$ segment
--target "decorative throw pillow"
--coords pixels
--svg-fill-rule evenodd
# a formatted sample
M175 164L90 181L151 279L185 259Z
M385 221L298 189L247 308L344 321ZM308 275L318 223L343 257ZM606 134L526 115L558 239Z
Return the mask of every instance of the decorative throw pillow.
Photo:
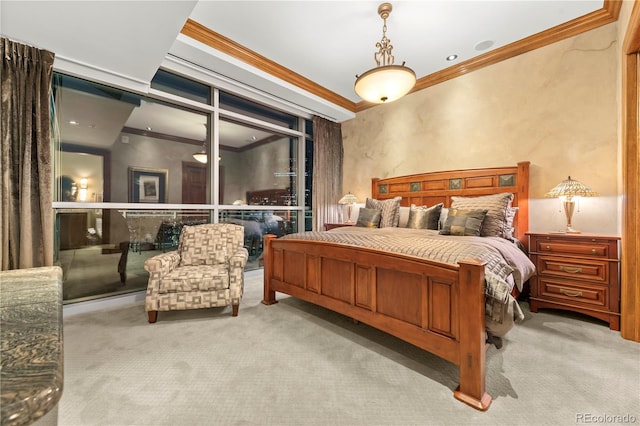
M459 197L455 196L451 197L452 202L450 207L465 210L478 210L487 209L487 214L482 227L481 236L495 236L504 238L508 238L507 213L515 195L511 193L502 193L476 197Z
M366 199L365 208L370 209L379 209L381 212L380 228L389 227L398 227L400 215L399 212L401 197L397 197L387 200L379 200L368 198Z
M443 229L438 232L443 235L468 236L480 236L483 223L487 214L487 210L464 210L453 208L449 208L447 219L443 228Z
M181 257L180 266L188 266L211 265L225 263L228 261L227 250L227 241L220 228L206 225L197 225L193 226L183 226L180 237L178 249Z
M507 211L506 224L506 229L507 229L505 238L509 239L510 240L514 240L513 232L514 232L513 224L515 216L518 210L518 207L509 207Z
M438 223L438 230L443 229L448 215L449 208L442 207L444 208L441 209L440 216Z
M409 213L409 218L407 224L407 228L422 229L427 229L438 230L438 222L441 210L444 204L442 202L431 207L411 205Z
M360 208L356 226L363 227L374 228L378 228L380 223L381 217L381 211L378 209Z

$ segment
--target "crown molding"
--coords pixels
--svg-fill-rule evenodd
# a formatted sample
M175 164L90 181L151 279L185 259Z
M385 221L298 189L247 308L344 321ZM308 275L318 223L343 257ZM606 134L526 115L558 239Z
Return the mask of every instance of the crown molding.
M496 63L548 45L616 21L622 4L622 0L604 0L603 8L583 16L478 56L468 60L418 79L411 93L418 91ZM334 92L329 90L281 65L217 33L195 21L188 19L180 32L185 35L282 80L354 113L379 105L362 101L355 103Z
M411 93L427 88L482 68L571 37L610 23L615 22L618 18L622 2L621 0L605 0L603 8L588 14L504 46L442 70L418 79ZM356 113L377 105L362 101L356 104Z
M332 103L348 110L354 113L356 104L352 101L344 97L269 59L245 47L222 35L217 33L195 21L188 19L181 31L181 33L210 47L233 57L267 73L311 93Z

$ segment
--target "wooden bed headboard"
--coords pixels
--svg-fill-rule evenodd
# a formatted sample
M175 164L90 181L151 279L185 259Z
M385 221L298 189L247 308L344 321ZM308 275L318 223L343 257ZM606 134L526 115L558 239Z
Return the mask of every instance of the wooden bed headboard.
M519 208L514 220L515 235L524 245L528 247L526 235L529 225L529 212L528 208L529 194L529 162L518 162L517 166L433 172L381 179L372 177L372 197L381 200L393 198L398 196L402 197L401 206L408 206L412 204L431 206L438 203L444 203L445 208L450 206L452 196L465 196L470 197L510 192L514 194L513 206Z

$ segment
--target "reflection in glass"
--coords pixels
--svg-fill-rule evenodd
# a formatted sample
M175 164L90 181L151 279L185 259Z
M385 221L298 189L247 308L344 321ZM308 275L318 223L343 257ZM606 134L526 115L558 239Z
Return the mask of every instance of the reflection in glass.
M117 294L146 289L149 274L144 269L144 261L156 254L177 249L182 226L211 223L211 211L191 210L76 209L58 209L56 213L56 232L58 247L56 263L62 267L64 272L63 291L63 299L67 301L99 295Z
M292 137L234 122L227 120L221 120L220 125L221 132L220 145L220 180L223 184L223 188L220 192L220 204L249 205L265 205L294 206L298 205L297 188L298 181L297 138ZM234 144L233 141L240 139L246 142L242 145ZM233 139L225 139L222 135L234 135ZM243 135L241 139L237 137Z
M56 177L69 176L77 186L82 178L87 179L86 202L127 202L133 198L132 186L129 180L130 168L168 170L166 192L166 202L174 204L205 204L209 202L208 177L208 167L193 159L193 153L208 142L208 115L184 109L158 101L144 98L111 88L58 74L54 80L54 93L60 133L60 144L57 148ZM56 201L64 201L59 181Z
M279 210L275 208L272 210L224 210L220 211L219 222L239 224L244 227L245 246L249 253L249 261L246 267L247 270L254 269L262 266L260 263L263 250L263 237L267 234L272 234L280 237L286 234L298 232L298 212L289 210Z
M298 117L291 114L285 113L244 98L242 98L226 92L220 91L219 96L220 108L225 110L242 114L251 117L289 129L298 130Z
M268 233L279 236L311 227L310 193L313 144L308 134L304 140L298 126L309 130L311 121L226 93L220 93L219 127L211 127L216 116L211 110L211 87L160 71L152 83L153 88L208 104L200 110L179 106L54 72L53 86L56 132L54 145L55 219L55 260L64 270L63 298L66 303L144 290L148 280L148 274L144 269L144 261L157 254L176 249L184 225L232 221L245 227L245 246L251 255L246 270L260 267L264 235ZM192 154L203 149L208 153L207 164L196 161ZM304 151L307 158L303 161L299 158Z
M151 82L151 87L169 93L187 98L201 103L210 104L211 98L211 90L209 86L185 78L168 72L163 70L158 70L153 78Z

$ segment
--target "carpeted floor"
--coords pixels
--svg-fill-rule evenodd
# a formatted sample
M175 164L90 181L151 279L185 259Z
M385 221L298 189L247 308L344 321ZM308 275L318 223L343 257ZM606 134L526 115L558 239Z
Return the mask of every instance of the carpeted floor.
M505 337L503 349L488 348L487 357L487 392L495 399L487 412L479 412L455 400L452 393L459 379L456 366L364 324L353 324L348 318L280 294L280 303L270 306L262 305L262 270L246 273L246 289L238 317L232 318L230 308L160 313L156 324L147 324L143 303L68 317L64 325L65 356L64 389L58 412L59 425L481 425L572 425L623 416L640 423L640 344L624 340L602 323L579 315L548 311L532 314L523 302L526 318Z

